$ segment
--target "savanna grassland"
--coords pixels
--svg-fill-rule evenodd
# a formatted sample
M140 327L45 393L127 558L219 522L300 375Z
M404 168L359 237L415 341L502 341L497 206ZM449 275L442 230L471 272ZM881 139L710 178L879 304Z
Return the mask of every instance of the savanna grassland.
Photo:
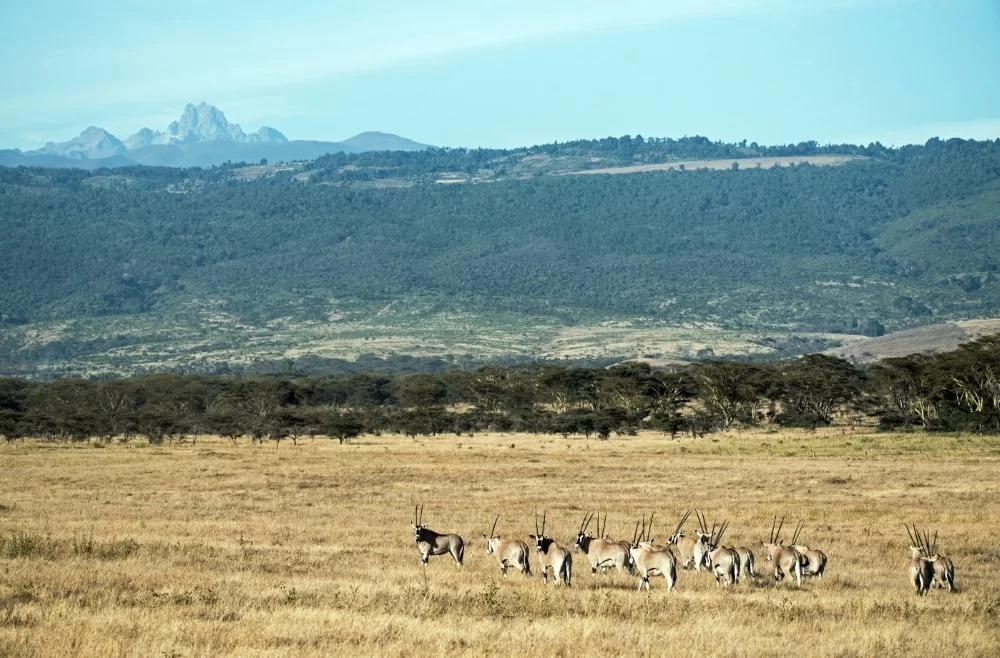
M873 655L996 655L1000 649L1000 438L967 435L881 434L835 430L727 433L709 439L672 441L656 433L604 441L501 434L432 439L364 437L344 446L322 439L272 447L205 437L192 444L152 447L26 441L0 447L0 655L193 655L476 654ZM637 578L615 575L591 577L584 556L575 552L573 589L543 587L532 555L533 579L513 573L504 580L492 557L485 556L483 535L499 512L498 532L524 537L533 530L532 512L547 508L550 535L569 546L584 513L600 507L609 513L608 534L627 539L639 514L657 513L655 536L664 540L679 513L693 506L732 524L726 542L746 544L766 539L774 513L805 522L801 540L827 551L827 578L796 587L762 576L725 591L706 573L681 572L675 593L657 578L650 594L635 592ZM956 562L958 593L916 597L904 577L908 559L904 521L940 530L942 550ZM467 540L465 568L443 555L421 570L410 527L414 502L425 504L425 523L442 532L460 532ZM758 573L768 571L758 544Z

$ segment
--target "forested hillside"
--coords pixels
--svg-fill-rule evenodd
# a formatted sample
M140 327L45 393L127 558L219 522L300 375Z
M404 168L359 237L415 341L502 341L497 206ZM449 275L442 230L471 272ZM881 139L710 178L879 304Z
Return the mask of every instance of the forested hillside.
M195 303L209 302L244 323L261 324L278 317L324 322L346 302L358 307L405 306L416 298L461 312L495 311L559 318L571 324L583 318L652 317L671 322L709 321L742 328L786 326L816 331L877 332L945 319L985 316L1000 312L1000 284L996 281L1000 243L1000 142L936 141L901 149L838 147L840 152L864 157L839 166L737 167L727 171L687 170L612 176L501 176L514 153L435 149L424 152L329 156L296 170L245 180L234 166L206 170L139 167L100 172L0 167L0 319L4 327L108 316L152 317ZM624 148L617 139L611 156L599 159L601 142L553 145L517 158L590 156L603 163L664 160L670 157L780 155L789 151L714 144L650 152L652 140ZM431 182L446 172L480 170L489 165L493 182L442 185ZM406 183L390 188L362 184L379 176ZM796 150L823 152L809 143Z

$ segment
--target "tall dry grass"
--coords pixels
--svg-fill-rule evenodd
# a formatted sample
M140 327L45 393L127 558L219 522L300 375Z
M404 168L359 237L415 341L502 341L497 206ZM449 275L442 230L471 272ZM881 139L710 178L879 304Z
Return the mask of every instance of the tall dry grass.
M277 448L203 438L194 446L140 447L21 443L0 450L0 655L165 655L438 654L444 651L479 654L531 654L820 655L997 655L1000 644L1000 439L976 437L844 434L837 430L825 433L761 432L722 435L718 440L674 441L652 435L603 442L518 435L433 439L365 438L351 446L323 440ZM660 539L682 510L693 506L732 523L727 540L746 544L765 539L774 513L805 522L802 540L828 552L827 578L796 588L762 577L724 592L709 575L683 572L672 595L655 579L651 594L634 592L638 580L617 575L592 577L577 553L573 589L543 588L540 577L502 576L481 539L496 513L502 514L498 532L523 537L533 530L532 511L547 509L551 534L570 545L583 513L600 507L609 513L608 532L627 539L637 516L655 511ZM915 597L906 581L905 521L940 529L942 547L956 562L959 593ZM466 564L461 570L445 555L421 569L409 525L414 502L423 502L428 526L467 537ZM767 571L758 549L758 571Z

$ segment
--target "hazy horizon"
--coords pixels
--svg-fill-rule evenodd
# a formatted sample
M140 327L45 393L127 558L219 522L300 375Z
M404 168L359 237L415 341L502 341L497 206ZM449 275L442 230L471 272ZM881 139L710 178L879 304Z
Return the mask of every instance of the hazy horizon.
M76 2L42 2L7 10L8 37L0 47L0 55L20 64L0 72L0 148L38 149L47 141L68 140L95 124L124 139L144 127L163 130L190 103L209 102L249 132L268 124L290 138L340 141L363 131L381 131L440 146L511 147L624 134L665 137L701 134L715 140L784 144L812 140L822 143L924 143L929 137L997 138L1000 128L1000 5L981 0L938 6L923 2L823 0L804 8L783 0L679 2L620 1L615 3L515 2L487 10L450 2L421 10L401 1L329 7L321 3L299 3L274 16L263 3L220 2L208 8L185 1L138 6L110 1L95 9Z

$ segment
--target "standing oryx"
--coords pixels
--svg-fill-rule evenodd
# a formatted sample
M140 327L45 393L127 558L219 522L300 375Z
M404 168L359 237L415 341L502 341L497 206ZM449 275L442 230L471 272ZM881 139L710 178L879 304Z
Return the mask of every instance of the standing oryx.
M766 559L774 564L773 574L776 582L780 582L786 575L795 577L797 586L801 586L802 568L802 556L795 549L784 546L779 537L783 522L783 518L778 525L776 514L773 521L769 543L765 544L766 554Z
M463 566L464 550L464 541L458 534L439 534L422 525L422 506L415 506L415 510L413 527L416 544L421 556L421 564L426 567L429 556L450 553L459 566Z
M495 520L489 536L483 535L486 540L486 555L495 555L500 565L502 575L506 577L508 568L512 566L527 576L532 576L528 556L528 547L524 542L516 540L504 540L494 535L499 516Z
M912 535L909 527L904 525L910 539L911 560L908 567L908 576L910 583L917 595L926 595L930 588L934 577L934 565L927 557L927 550L914 524Z
M741 568L741 577L745 577L756 578L755 567L755 556L751 549L744 547L735 547L735 549L740 558Z
M610 567L614 567L623 573L630 569L631 563L628 543L612 541L604 538L604 532L606 528L606 515L604 527L598 514L597 538L586 533L594 513L590 513L589 518L586 514L580 527L574 546L587 556L592 569L593 576L600 567L605 574Z
M699 572L705 563L705 556L707 552L707 545L704 540L708 535L699 534L697 539L692 539L684 535L682 529L691 512L689 509L680 519L674 531L668 540L668 545L676 546L680 556L681 568L688 569L693 568Z
M814 576L822 579L827 562L827 557L825 553L817 549L813 549L807 546L798 544L798 540L802 527L801 521L797 526L791 541L791 547L802 555L803 559L802 570L803 576Z
M938 541L938 533L935 531L934 539L928 552L928 560L934 565L934 578L933 583L940 589L946 587L950 593L956 592L954 580L955 576L954 563L949 557L941 555L937 553ZM925 545L927 537L925 533Z
M534 540L540 569L543 579L543 583L547 584L548 570L552 571L554 584L558 584L561 580L567 587L571 586L572 568L572 556L570 551L560 546L552 539L545 535L546 512L544 510L541 531L538 527L537 512L535 516L536 534L529 536Z
M706 542L708 550L705 557L706 565L714 575L718 585L730 586L739 582L739 576L741 569L741 559L736 550L730 547L721 546L721 540L728 526L728 520L720 525L714 524ZM707 528L707 522L699 512L699 521L702 528Z
M631 561L640 577L638 592L645 585L647 593L650 589L649 577L653 576L662 575L667 582L668 592L673 591L676 583L676 560L669 548L653 545L651 536L652 520L652 514L648 528L642 519L642 532L639 531L639 522L637 522L632 542L629 549Z

